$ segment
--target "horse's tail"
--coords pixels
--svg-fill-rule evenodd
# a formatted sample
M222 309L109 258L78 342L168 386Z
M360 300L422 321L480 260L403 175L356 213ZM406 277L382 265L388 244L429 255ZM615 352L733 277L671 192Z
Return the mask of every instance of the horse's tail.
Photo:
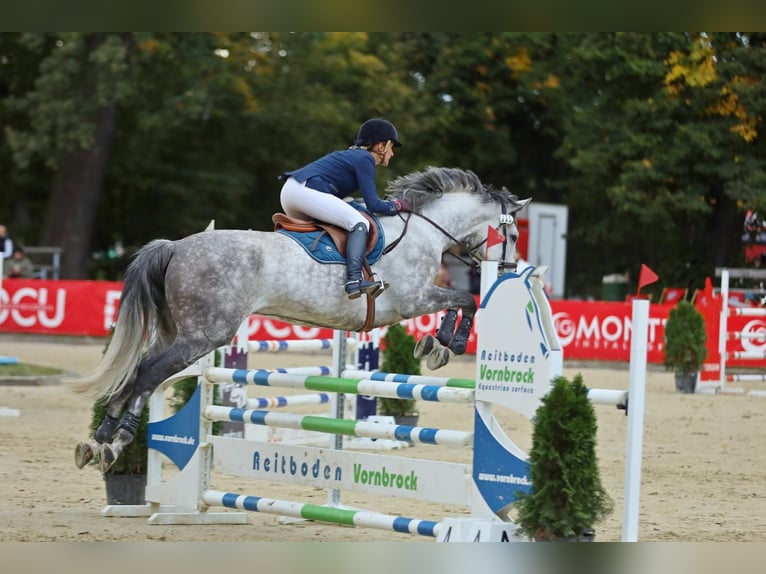
M166 307L165 290L165 274L169 263L174 253L174 243L168 240L154 240L145 246L136 253L126 272L117 321L108 346L100 363L91 374L70 382L75 392L92 393L97 397L111 397L121 392L132 377L153 338L155 328L160 329L158 318Z

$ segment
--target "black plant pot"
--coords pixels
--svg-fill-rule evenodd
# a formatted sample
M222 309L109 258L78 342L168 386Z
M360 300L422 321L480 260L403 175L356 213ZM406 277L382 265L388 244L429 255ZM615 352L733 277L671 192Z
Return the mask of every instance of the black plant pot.
M595 532L592 528L584 531L579 535L563 537L540 539L535 538L535 541L540 542L540 541L545 542L594 542L595 538Z
M146 474L114 474L106 473L104 477L106 489L106 496L107 504L112 505L145 505Z
M570 537L566 540L576 542L593 542L595 539L595 531L591 529L582 532L579 536Z
M693 373L689 374L685 373L675 373L675 385L678 392L690 394L696 392L697 373Z
M419 419L419 414L413 415L400 415L394 416L395 423L398 425L417 426Z

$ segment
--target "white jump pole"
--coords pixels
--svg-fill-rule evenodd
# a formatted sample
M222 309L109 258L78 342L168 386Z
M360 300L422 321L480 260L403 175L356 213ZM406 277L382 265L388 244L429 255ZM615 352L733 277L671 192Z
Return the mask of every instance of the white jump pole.
M726 347L728 324L728 310L729 288L729 273L728 269L724 269L722 273L721 284L721 310L719 322L719 339L718 343L719 359L720 385L719 390L724 390L726 383Z
M649 305L649 301L644 299L634 299L632 303L632 324L629 378L629 395L626 456L622 537L623 542L638 542L639 506L642 454L643 424L645 405L645 391Z

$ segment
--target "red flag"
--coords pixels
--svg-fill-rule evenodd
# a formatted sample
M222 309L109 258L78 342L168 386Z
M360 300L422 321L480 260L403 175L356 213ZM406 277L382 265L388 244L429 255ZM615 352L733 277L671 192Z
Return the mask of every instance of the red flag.
M647 285L651 284L655 282L659 279L657 274L644 264L642 264L639 278L638 283L638 290Z
M487 248L490 248L495 245L501 243L505 242L505 236L493 227L489 226L488 227L487 244Z
M487 258L488 256L488 250L493 246L505 242L505 236L493 227L489 226L488 225L487 243Z

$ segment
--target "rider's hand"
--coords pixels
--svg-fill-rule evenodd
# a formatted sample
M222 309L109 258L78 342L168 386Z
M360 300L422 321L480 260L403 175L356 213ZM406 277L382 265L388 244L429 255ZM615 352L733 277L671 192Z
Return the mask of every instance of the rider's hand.
M412 212L412 206L410 201L404 198L396 199L393 200L396 205L399 212Z

